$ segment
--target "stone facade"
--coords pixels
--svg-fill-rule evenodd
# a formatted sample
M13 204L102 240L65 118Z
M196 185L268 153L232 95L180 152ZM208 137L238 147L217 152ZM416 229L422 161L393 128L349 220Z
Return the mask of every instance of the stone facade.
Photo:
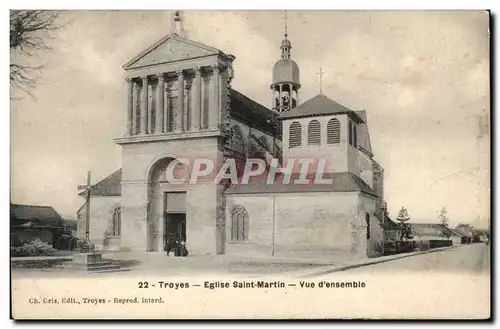
M100 250L120 250L120 235L113 235L113 219L114 211L121 207L121 198L118 196L108 196L106 197L92 197L90 211L90 222L89 237L92 243ZM85 208L84 206L78 214L78 220L77 227L79 239L85 239Z
M362 197L356 192L331 194L333 193L295 193L231 195L227 196L227 216L228 220L227 237L231 232L231 211L236 206L241 206L247 210L249 218L249 226L250 232L246 241L227 241L227 253L232 254L272 256L274 251L274 256L320 258L325 259L347 254L356 258L367 257L366 227L364 216L366 211L373 211L373 201ZM372 221L372 226L377 227L376 221Z
M165 250L165 239L175 223L178 236L185 235L190 255L221 254L323 258L343 257L358 258L379 256L383 251L383 224L377 215L383 200L383 170L372 158L365 113L363 119L350 112L284 120L279 124L275 122L276 114L230 89L234 56L174 34L163 38L124 65L127 84L124 111L127 117L127 130L114 141L122 147L122 171L109 196L105 193L91 197L90 238L97 248L161 252ZM212 159L216 171L227 157L248 158L257 154L265 158L283 156L283 160L306 157L327 159L326 173L348 173L348 186L336 186L334 191L315 191L306 189L292 193L230 193L223 184L213 184L213 176L196 184L179 184L165 175L166 167L175 162L187 179L196 159ZM333 117L340 122L339 142L333 144L327 143L326 126ZM291 122L299 122L302 126L302 147L289 147ZM308 145L308 125L312 120L318 120L322 132L317 145ZM120 228L117 234L114 210L120 208ZM359 129L359 143L352 142L352 132ZM78 218L85 218L81 211Z

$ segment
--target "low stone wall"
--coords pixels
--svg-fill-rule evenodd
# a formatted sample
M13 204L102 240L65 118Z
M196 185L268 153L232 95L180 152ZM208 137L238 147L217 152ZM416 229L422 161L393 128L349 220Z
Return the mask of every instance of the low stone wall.
M452 240L429 240L429 243L430 249L445 247L451 246L453 245Z

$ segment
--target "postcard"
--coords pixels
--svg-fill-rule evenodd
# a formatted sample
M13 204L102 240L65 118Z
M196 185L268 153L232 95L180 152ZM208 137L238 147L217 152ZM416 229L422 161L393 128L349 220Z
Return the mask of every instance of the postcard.
M12 319L489 319L491 315L490 277L490 13L486 11L225 11L219 10L85 11L10 10L11 165L10 246Z

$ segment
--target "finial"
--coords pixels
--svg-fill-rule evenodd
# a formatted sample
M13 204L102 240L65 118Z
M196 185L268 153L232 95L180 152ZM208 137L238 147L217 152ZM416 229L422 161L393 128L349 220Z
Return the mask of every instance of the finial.
M181 14L179 10L176 10L174 14L173 25L174 33L182 37L186 37L185 34L182 23L182 19Z
M285 32L284 35L286 39L288 35L287 32L287 12L285 9L285 26L284 26L285 28Z

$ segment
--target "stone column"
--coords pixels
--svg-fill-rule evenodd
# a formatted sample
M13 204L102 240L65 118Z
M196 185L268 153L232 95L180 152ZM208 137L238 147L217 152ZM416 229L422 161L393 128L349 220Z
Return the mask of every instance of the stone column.
M279 98L280 110L281 112L283 108L283 86L281 83L279 86L279 96L280 94Z
M147 113L148 97L147 93L148 89L148 81L147 76L143 76L142 79L141 109L141 118L140 116L141 121L140 132L141 134L145 134L147 131Z
M202 81L201 72L201 68L197 67L195 70L195 78L192 85L192 92L191 90L192 95L191 118L191 126L193 130L199 130L201 126L201 118L202 112L201 108L202 106L201 91L202 87L201 83Z
M274 110L276 107L275 100L275 96L276 88L274 85L272 88L272 97L271 110Z
M176 121L174 130L176 131L180 131L182 130L184 107L184 74L182 70L181 70L177 72L178 78L177 99L177 109L173 110L176 111Z
M210 82L211 86L210 99L209 112L210 110L209 117L209 128L218 128L219 124L219 112L220 108L219 103L220 99L219 76L219 66L212 66L213 72Z
M158 74L158 83L156 93L156 107L155 112L156 110L155 127L155 133L159 134L160 133L164 132L164 117L163 119L164 111L164 75L162 74Z
M169 132L170 118L169 113L170 101L169 96L169 92L168 88L165 88L164 92L164 96L163 119L163 131L165 132Z
M147 126L147 133L150 134L153 132L153 87L151 83L149 83L148 86L148 104L147 117L148 121Z
M133 106L132 113L132 134L134 134L134 135L138 133L139 128L137 125L137 118L138 112L137 114L138 98L138 87L137 82L133 81L132 82L132 90L133 88L132 95L132 108Z
M183 96L184 105L183 109L183 113L182 130L186 132L189 128L190 122L189 123L190 117L190 89L191 87L187 81L185 81L185 88Z
M127 86L127 134L132 136L133 132L132 128L133 112L133 82L131 78L126 78Z

